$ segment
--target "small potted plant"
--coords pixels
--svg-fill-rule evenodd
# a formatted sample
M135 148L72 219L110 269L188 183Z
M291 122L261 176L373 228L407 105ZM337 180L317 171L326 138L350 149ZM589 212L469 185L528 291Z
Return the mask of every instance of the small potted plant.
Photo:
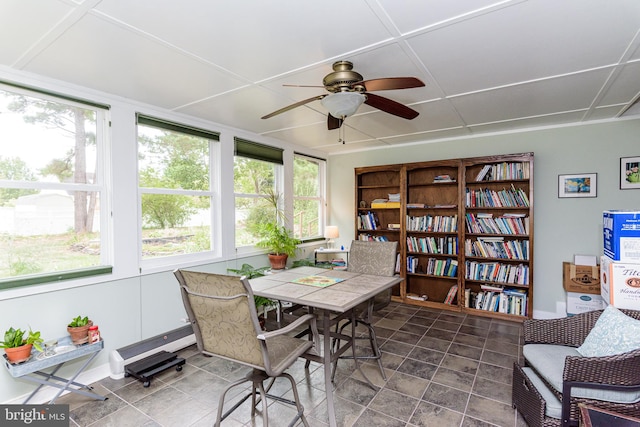
M77 345L87 343L88 341L88 333L89 327L93 325L93 322L86 316L77 316L68 324L67 329L68 332L71 337L73 344Z
M10 363L14 364L23 362L29 359L33 347L40 351L43 351L41 344L43 340L39 331L35 332L29 329L27 337L23 338L26 332L20 329L15 329L12 327L4 333L4 341L0 342L0 348L4 348L7 358Z
M273 270L280 270L285 268L288 257L294 255L300 240L294 237L289 229L274 223L266 223L261 226L259 235L260 239L256 244L257 247L268 250L268 255L271 266Z

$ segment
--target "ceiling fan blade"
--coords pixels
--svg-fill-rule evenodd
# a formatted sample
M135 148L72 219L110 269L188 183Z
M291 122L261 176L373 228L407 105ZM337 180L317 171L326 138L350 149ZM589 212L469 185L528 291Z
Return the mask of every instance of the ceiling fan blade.
M274 116L290 110L308 103L313 101L320 100L326 96L328 95L324 94L322 95L314 96L314 97L303 100L290 105L275 111L262 117L262 119L266 119L270 118Z
M426 85L420 80L414 77L393 77L391 78L384 78L367 80L353 84L355 85L359 84L364 85L367 91L391 90L421 87Z
M390 99L373 94L367 93L367 98L364 103L387 113L401 117L409 120L413 119L419 115L418 112L404 105Z
M332 130L340 128L342 126L343 120L338 118L336 118L330 114L328 114L327 117L327 124L328 130Z

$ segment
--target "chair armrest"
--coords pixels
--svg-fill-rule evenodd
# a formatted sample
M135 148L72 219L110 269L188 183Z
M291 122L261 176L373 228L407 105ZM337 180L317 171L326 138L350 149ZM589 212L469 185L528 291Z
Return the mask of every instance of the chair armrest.
M566 356L563 374L563 381L576 382L599 383L612 385L635 386L640 386L640 355L640 349L616 355L600 357L588 357Z
M523 321L523 335L525 344L535 343L540 344L549 344L564 345L574 347L579 347L584 341L602 312L602 310L577 314L575 316L556 319L532 319Z
M319 342L319 334L317 328L316 316L313 314L306 314L299 317L294 321L284 327L271 331L267 331L263 332L256 337L263 341L273 337L281 335L290 333L294 331L299 327L307 323L310 325L311 332L313 337L314 344L317 346Z

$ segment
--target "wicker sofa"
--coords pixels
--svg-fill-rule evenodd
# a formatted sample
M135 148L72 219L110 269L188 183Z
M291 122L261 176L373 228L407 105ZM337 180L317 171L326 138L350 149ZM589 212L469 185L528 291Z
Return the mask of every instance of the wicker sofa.
M526 320L523 324L524 332L523 363L514 363L512 390L513 405L522 415L529 426L577 426L579 422L579 404L587 404L619 413L636 417L640 416L640 346L620 354L597 357L585 357L577 350L582 346L604 311L598 310L560 319ZM632 319L640 320L640 311L628 310L618 310L631 318L629 321L640 324Z

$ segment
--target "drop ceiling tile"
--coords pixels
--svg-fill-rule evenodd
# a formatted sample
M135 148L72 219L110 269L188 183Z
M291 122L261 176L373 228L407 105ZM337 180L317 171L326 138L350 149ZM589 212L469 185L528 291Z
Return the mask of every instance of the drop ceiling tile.
M589 108L592 101L602 86L610 71L605 69L583 73L579 75L563 77L514 86L451 98L451 102L467 124L472 125L525 117L529 117Z
M506 122L494 123L490 123L482 125L473 125L469 126L470 133L479 134L493 132L504 132L524 129L529 128L533 128L541 126L548 126L566 124L580 122L585 112L580 111L576 112L560 113L552 115L541 117L526 118L513 120Z
M504 1L484 0L458 0L454 1L446 0L433 0L429 1L421 0L404 1L400 2L396 0L379 0L380 4L402 34L422 28L427 27L466 15L475 13L493 5L505 5Z
M71 82L165 108L173 108L221 92L241 86L242 82L221 73L214 68L149 39L130 32L122 27L112 25L94 16L87 15L60 37L25 67L28 71L45 74L54 78Z
M640 91L640 62L633 62L624 66L600 101L598 106L603 106L630 102Z
M44 36L68 13L73 9L62 1L52 0L44 2L37 0L3 0L0 4L0 40L4 40L0 45L0 64L11 65L32 47L40 38ZM33 13L36 9L39 13Z
M451 95L573 72L617 63L638 30L640 19L640 2L633 0L622 0L615 3L616 7L602 7L602 0L587 0L579 2L559 2L555 0L536 0L522 3L408 38L408 43L420 58L447 95ZM614 21L616 29L612 31Z
M336 56L389 38L390 34L363 0L332 0L314 1L280 0L276 3L265 1L238 0L231 2L206 2L195 0L162 3L162 13L149 13L158 7L156 0L137 0L133 2L123 2L119 0L104 0L97 8L102 12L151 34L252 81L257 81ZM353 25L352 20L343 17L357 17L358 25Z

